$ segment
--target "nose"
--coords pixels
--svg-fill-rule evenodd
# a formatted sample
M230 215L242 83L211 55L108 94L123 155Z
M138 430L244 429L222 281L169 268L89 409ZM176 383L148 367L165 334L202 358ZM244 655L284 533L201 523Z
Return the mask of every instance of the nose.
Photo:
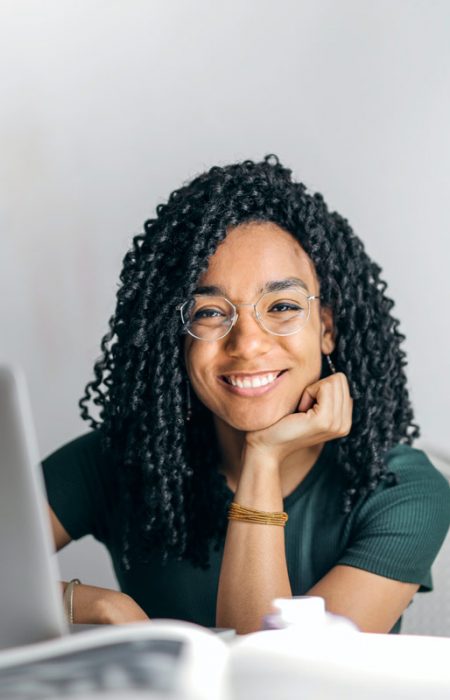
M271 349L276 338L262 327L257 320L255 315L255 311L252 305L241 305L238 311L238 318L234 325L225 338L225 348L228 354L233 357L240 357L244 359L250 359L256 356L265 354Z

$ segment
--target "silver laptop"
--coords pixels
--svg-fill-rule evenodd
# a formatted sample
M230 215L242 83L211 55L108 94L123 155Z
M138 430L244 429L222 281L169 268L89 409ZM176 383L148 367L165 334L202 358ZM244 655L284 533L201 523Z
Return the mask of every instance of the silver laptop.
M64 636L68 633L82 632L106 626L86 624L68 625L64 615L61 589L59 584L60 576L55 555L45 490L26 380L22 369L9 365L0 365L0 650ZM212 628L215 633L225 639L234 637L234 630Z
M100 625L67 625L65 619L43 480L29 398L24 373L17 368L0 365L0 700L74 697L101 696L119 698L142 697L144 688L146 697L185 700L224 700L226 659L224 643L212 633L197 626L172 620L159 620L152 623L120 626ZM86 634L67 635L74 630ZM230 631L224 630L222 635L227 638Z
M14 367L0 365L0 649L58 637L68 632L64 614L57 565L53 555L52 538L47 510L44 485L39 460L37 443L25 377L22 371Z

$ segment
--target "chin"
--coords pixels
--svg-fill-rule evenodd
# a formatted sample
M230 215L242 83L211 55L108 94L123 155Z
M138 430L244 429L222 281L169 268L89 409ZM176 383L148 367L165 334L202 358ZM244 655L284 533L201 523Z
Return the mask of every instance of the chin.
M244 432L252 432L262 430L268 428L290 413L288 412L277 415L267 416L255 415L229 416L223 419L229 425L235 429Z

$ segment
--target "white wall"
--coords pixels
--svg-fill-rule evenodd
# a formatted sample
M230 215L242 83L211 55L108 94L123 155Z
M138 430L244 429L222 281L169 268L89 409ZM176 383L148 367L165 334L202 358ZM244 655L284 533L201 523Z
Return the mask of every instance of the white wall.
M226 0L152 0L2 0L0 8L0 358L18 360L28 372L42 455L86 429L78 416L77 401L90 374L108 316L112 313L121 260L133 235L175 187L211 165L276 152L310 188L321 190L332 207L345 215L366 244L369 253L383 266L406 335L412 396L425 439L445 451L450 451L449 420L449 232L450 4L444 0L311 0ZM84 576L101 583L112 579L102 560L82 561L89 551L82 545L63 554L64 574Z

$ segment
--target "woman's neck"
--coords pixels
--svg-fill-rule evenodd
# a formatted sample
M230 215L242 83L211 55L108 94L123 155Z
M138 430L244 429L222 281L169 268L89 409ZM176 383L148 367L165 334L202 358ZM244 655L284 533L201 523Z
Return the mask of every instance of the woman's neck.
M221 459L219 470L226 477L228 486L233 492L237 489L242 469L242 454L245 442L246 433L236 429L214 416L214 423ZM284 460L280 466L280 472L283 498L289 495L303 480L316 462L325 443L320 444L300 449Z

